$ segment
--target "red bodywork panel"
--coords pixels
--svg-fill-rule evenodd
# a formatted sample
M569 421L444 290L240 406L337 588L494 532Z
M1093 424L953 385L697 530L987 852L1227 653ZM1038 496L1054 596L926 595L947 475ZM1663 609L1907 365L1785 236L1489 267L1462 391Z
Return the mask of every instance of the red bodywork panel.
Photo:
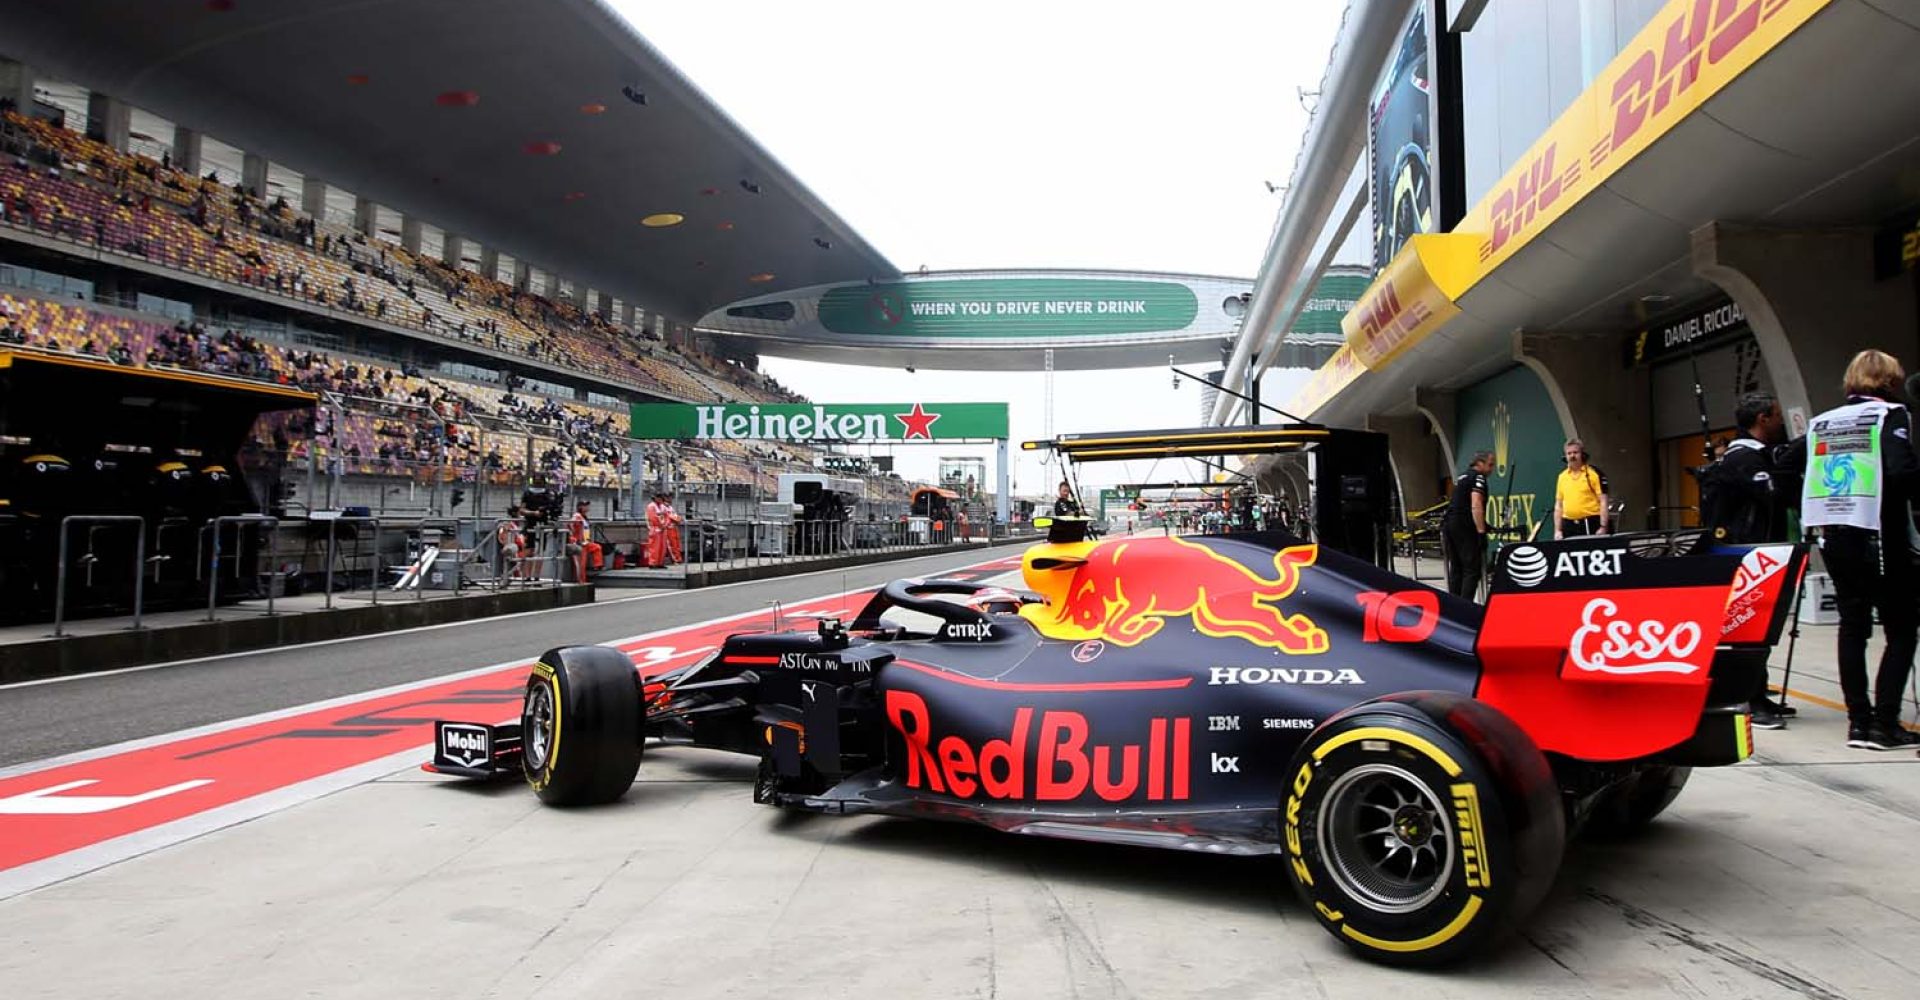
M1484 667L1477 698L1500 709L1530 734L1542 750L1589 760L1623 760L1648 756L1677 745L1694 734L1706 702L1718 623L1723 618L1728 592L1726 585L1663 589L1497 594L1490 599L1477 650Z
M1580 542L1525 544L1504 550L1475 649L1483 670L1475 696L1518 722L1543 750L1595 762L1648 758L1692 738L1707 707L1717 649L1723 653L1727 670L1743 669L1731 661L1760 662L1780 634L1808 552L1805 546L1785 544L1723 549L1710 554L1654 558L1637 554L1631 542L1593 539Z

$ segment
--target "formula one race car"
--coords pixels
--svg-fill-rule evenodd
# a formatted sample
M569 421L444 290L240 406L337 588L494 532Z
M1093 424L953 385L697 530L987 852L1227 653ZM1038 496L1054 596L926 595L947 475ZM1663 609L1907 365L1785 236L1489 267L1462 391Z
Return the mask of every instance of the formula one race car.
M1016 833L1234 854L1283 856L1287 876L1320 922L1342 943L1373 960L1431 965L1466 954L1525 917L1551 884L1570 833L1584 826L1619 832L1648 822L1674 799L1693 767L1736 763L1751 751L1746 709L1806 558L1804 546L1782 545L1699 554L1700 531L1616 536L1507 547L1486 609L1292 536L1272 534L1084 540L1082 525L1064 521L1022 561L1027 593L936 579L894 581L849 622L823 620L810 630L734 635L700 663L642 679L627 654L601 646L555 648L534 665L518 724L439 723L433 771L476 777L523 773L542 800L562 806L608 802L626 793L646 750L679 743L758 756L754 800L792 809L968 820Z

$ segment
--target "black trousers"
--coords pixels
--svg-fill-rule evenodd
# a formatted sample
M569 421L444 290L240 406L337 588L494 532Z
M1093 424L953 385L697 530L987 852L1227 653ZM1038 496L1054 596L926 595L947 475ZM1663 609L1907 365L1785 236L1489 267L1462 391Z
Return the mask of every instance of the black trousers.
M1839 676L1851 726L1864 727L1875 721L1888 728L1897 727L1904 687L1913 668L1920 611L1916 611L1915 571L1904 540L1898 540L1883 554L1877 533L1846 527L1822 528L1821 550L1834 587L1839 621L1837 657ZM1885 644L1870 697L1866 674L1866 649L1876 609L1884 632Z
M1442 542L1447 578L1447 590L1452 595L1470 600L1476 597L1484 570L1485 548L1484 536L1475 531L1471 523L1455 524L1449 521L1442 526Z
M1561 535L1566 538L1579 537L1598 534L1601 520L1597 514L1582 518L1562 518L1560 521Z

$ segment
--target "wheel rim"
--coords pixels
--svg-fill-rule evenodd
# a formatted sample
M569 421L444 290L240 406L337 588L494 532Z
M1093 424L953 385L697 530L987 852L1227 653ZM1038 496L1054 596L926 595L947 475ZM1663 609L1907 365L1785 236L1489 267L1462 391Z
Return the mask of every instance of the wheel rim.
M1403 164L1396 179L1393 212L1392 246L1396 251L1405 244L1410 237L1423 231L1420 218L1420 205L1426 196L1427 181L1425 171L1412 161Z
M552 744L554 709L550 685L536 682L529 687L523 712L523 745L525 758L529 767L536 772L546 766Z
M1449 817L1438 796L1424 781L1400 767L1374 762L1360 766L1340 776L1330 788L1318 822L1318 834L1331 877L1346 894L1380 912L1410 913L1428 905L1446 889L1455 861L1454 837Z

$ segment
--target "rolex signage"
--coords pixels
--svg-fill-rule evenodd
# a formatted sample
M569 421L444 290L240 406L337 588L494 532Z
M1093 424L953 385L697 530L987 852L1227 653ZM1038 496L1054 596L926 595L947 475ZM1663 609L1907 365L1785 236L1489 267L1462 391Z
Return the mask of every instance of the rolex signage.
M881 443L919 441L1005 439L1008 435L1008 405L1004 403L915 403L899 404L636 404L631 407L631 438L647 440L770 440L806 443Z
M1488 475L1487 517L1490 524L1517 528L1530 537L1538 523L1551 520L1557 476L1562 467L1563 429L1554 406L1538 376L1529 367L1517 366L1459 391L1456 396L1456 433L1454 453L1460 468L1452 471L1457 476L1474 452L1486 450L1494 452L1494 468Z

